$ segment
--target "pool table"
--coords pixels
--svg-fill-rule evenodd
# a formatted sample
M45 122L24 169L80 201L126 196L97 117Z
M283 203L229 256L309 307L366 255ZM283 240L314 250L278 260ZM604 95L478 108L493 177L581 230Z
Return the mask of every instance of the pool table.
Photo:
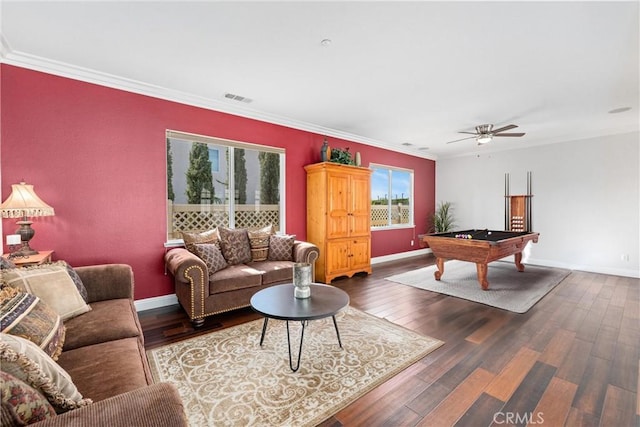
M487 279L487 264L511 255L515 255L515 264L518 271L524 271L524 266L521 262L522 252L529 241L538 242L539 233L533 232L521 232L482 230L472 229L452 232L421 235L424 244L431 249L436 258L437 270L434 274L436 280L440 280L444 271L444 261L448 259L467 261L476 263L478 280L483 290L489 290L489 283Z

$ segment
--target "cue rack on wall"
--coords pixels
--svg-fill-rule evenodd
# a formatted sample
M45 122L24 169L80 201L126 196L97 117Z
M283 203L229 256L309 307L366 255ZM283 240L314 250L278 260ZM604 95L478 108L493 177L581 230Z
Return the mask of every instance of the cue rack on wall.
M522 232L523 231L531 232L532 228L532 205L531 200L532 196L532 171L527 171L527 194L523 195L510 195L510 178L509 173L505 173L505 230Z

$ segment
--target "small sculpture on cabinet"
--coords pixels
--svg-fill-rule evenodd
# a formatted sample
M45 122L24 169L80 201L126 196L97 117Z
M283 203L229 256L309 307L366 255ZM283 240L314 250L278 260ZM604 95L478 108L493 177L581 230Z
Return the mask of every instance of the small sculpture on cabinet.
M323 142L323 144L321 148L321 161L324 162L329 161L331 157L331 151L326 138L325 138Z

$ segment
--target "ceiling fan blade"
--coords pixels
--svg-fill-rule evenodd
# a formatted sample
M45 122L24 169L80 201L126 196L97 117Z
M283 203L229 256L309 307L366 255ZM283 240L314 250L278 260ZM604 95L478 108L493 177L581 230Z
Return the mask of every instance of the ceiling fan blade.
M516 128L519 126L512 124L496 129L494 129L490 132L493 133L495 135L496 133L512 129Z
M459 133L468 134L475 135L479 134L477 132L473 132L472 132L461 131L457 133Z
M493 134L494 137L520 137L525 135L525 133L501 133L497 134Z
M475 138L475 136L470 136L472 137L468 137L464 138L451 141L450 141L445 144L448 144L461 141L469 139Z

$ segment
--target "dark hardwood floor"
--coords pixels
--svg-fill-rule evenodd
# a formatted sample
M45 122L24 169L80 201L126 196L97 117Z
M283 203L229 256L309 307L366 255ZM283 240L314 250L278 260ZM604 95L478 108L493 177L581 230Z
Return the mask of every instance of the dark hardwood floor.
M640 358L640 280L636 279L575 271L526 314L517 314L479 304L386 281L385 277L434 263L432 256L421 256L375 265L373 274L336 280L332 284L349 292L352 306L442 341L446 344L325 421L322 426L486 426L493 425L590 426L623 427L640 425L640 401L638 397ZM204 326L194 331L181 308L177 306L140 312L147 349L260 318L250 309L244 309L207 319Z

